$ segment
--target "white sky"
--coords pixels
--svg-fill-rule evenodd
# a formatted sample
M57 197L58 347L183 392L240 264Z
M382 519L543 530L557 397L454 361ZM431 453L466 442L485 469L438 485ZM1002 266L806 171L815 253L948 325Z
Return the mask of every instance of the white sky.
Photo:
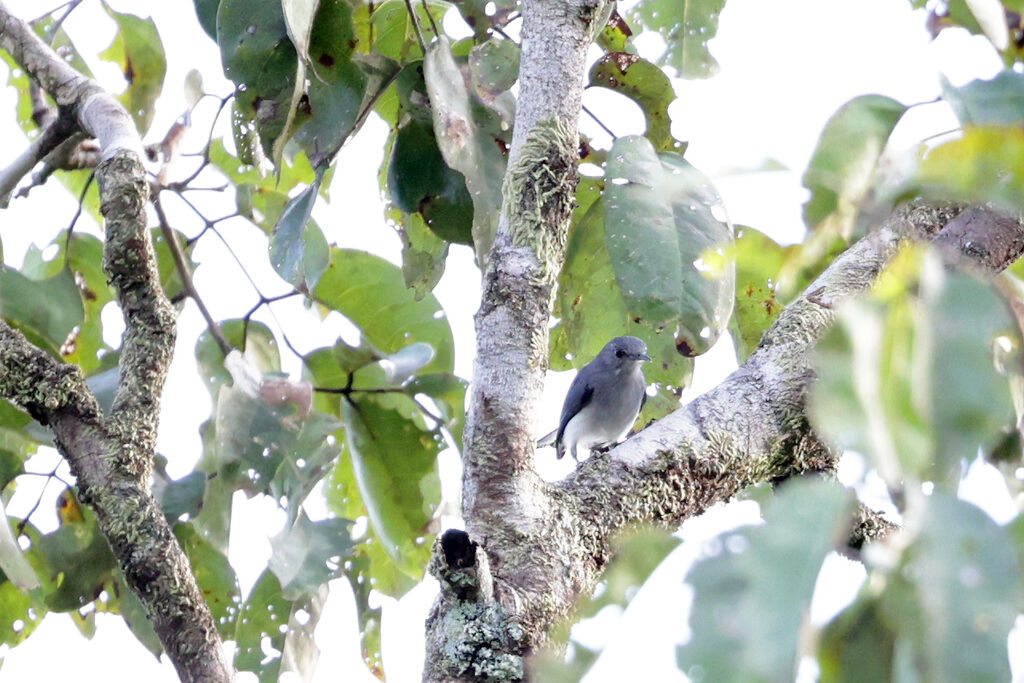
M786 243L802 237L800 177L824 122L841 104L858 94L881 93L908 103L929 101L938 96L940 72L956 84L995 73L1001 64L986 40L950 30L932 44L924 30L924 14L911 12L908 2L865 0L854 5L836 0L728 1L711 51L721 64L721 74L707 81L677 82L678 101L671 110L676 137L690 141L687 159L714 179L734 223L753 226ZM728 527L758 519L750 503L716 508L683 528L686 541L624 611L609 608L573 632L587 645L608 645L587 683L633 679L656 681L684 681L675 664L675 643L685 636L689 593L681 579L702 541ZM170 664L159 664L138 645L118 617L103 617L92 642L80 637L67 616L52 615L28 641L5 656L3 680L27 680L72 675L80 682L177 681ZM341 151L328 205L318 204L314 215L331 243L368 250L400 263L400 241L383 222L376 170L388 129L373 116L362 132ZM168 54L168 75L149 141L158 139L185 107L181 84L189 68L201 69L207 91L223 95L232 88L220 73L217 47L199 30L189 2L111 1L114 9L154 15ZM169 458L173 477L190 472L199 453L198 427L212 408L195 371L193 348L204 324L190 301L180 317L178 348L165 395L159 447ZM1 214L0 231L6 261L16 265L30 242L43 247L70 221L76 201L53 180ZM434 590L426 583L399 602L385 600L384 663L391 683L419 680L423 646L422 624ZM335 581L316 636L323 652L315 680L373 680L359 662L351 594L345 581ZM446 274L435 291L456 334L456 371L469 378L474 347L472 317L480 300L478 279L468 247L452 247ZM271 550L267 539L284 521L269 502L237 496L230 555L245 593L264 566ZM196 250L196 285L216 318L236 317L257 299L215 238L204 238ZM271 294L287 289L270 270L263 233L239 220L224 223L225 234L256 280ZM349 333L338 315L315 327L297 299L273 305L300 351L332 344L339 334ZM894 133L895 164L924 137L954 128L957 123L943 104L913 108ZM65 26L87 59L107 46L114 32L95 0L75 12ZM583 100L619 135L643 132L643 119L636 106L609 92L593 88ZM852 597L863 569L840 559L828 564L837 576L825 599L816 601L814 619L820 623ZM689 398L715 385L734 365L731 349L721 343L699 363ZM543 434L553 426L572 373L550 373L536 431ZM0 117L0 166L5 166L23 149L24 137L9 116ZM561 477L573 466L544 449L538 453L537 469L548 479ZM191 235L197 231L187 210L169 199L166 205L172 224ZM9 0L6 6L21 17L35 17L52 4L28 0ZM121 82L117 68L89 59L94 73L112 89ZM216 194L199 198L213 218L233 211L232 204ZM1000 502L993 515L1004 518L1014 504L985 487L977 499ZM35 500L36 491L16 493L8 512L22 515ZM611 142L585 115L580 128L602 146ZM777 160L791 170L779 172L742 172L760 167L767 158ZM13 112L15 94L7 88L0 91L0 112ZM202 127L193 130L184 148L198 150L206 139ZM39 456L28 467L36 472L53 467L52 456ZM655 35L638 38L642 50L659 42ZM299 363L285 351L286 369L296 374ZM863 478L862 469L847 465L850 482ZM46 530L48 512L32 519ZM195 121L206 121L209 110L198 110ZM277 327L265 312L256 317Z

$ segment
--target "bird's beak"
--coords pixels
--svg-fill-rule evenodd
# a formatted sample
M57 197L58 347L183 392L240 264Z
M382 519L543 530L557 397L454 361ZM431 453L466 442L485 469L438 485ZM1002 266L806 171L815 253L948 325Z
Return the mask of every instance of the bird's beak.
M636 360L639 360L649 362L652 360L650 356L644 353L636 355Z

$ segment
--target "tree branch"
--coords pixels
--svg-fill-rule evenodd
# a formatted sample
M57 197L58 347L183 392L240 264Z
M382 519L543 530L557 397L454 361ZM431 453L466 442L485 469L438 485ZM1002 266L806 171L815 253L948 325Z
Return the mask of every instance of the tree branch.
M569 615L578 597L591 593L612 553L611 540L624 529L649 523L671 529L717 502L726 501L751 483L777 480L805 472L831 472L835 466L835 454L816 437L805 417L805 398L814 378L810 354L834 321L836 306L870 287L904 240L914 238L958 245L965 256L990 271L1004 268L1024 252L1024 232L1019 221L992 212L949 205L901 207L883 226L845 251L782 313L751 357L719 386L646 429L603 456L589 459L563 481L550 485L539 483L505 496L499 512L506 524L466 524L486 532L471 535L480 546L475 553L490 560L495 599L505 617L495 622L492 608L456 596L465 572L445 572L437 554L430 570L442 582L442 596L428 623L429 642L438 642L429 625L443 629L453 609L464 617L473 609L481 610L474 626L507 649L492 652L491 662L501 653L529 654L545 644L550 626ZM895 527L863 506L851 526L849 546L856 551L865 542L884 536ZM459 642L450 629L446 634L448 648ZM469 675L455 680L483 680Z
M225 338L219 326L210 313L195 287L191 270L187 262L177 235L171 226L170 226L157 194L153 199L153 205L162 231L183 284L186 293L196 304L220 350L226 356L234 348Z
M546 508L543 483L532 468L534 445L531 424L547 367L549 306L558 271L563 262L578 176L578 121L587 48L608 4L603 0L524 0L521 56L516 121L503 188L504 206L493 245L484 265L482 304L476 316L477 352L464 436L463 511L469 533L476 540L486 539L481 557L490 561L491 572L507 581L531 581L532 573L516 574L521 565L510 554L527 551L518 543L524 531L540 530ZM538 640L538 631L521 627L503 615L527 616L514 605L501 602L501 595L514 600L516 592L495 590L500 600L486 606L459 597L459 591L443 591L428 624L428 642L444 643L445 647L429 647L423 680L517 680L525 669L522 654ZM471 630L452 627L468 620L475 625ZM442 583L459 580L456 572L441 579Z
M126 324L120 361L120 381L110 415L105 417L77 367L65 365L29 343L22 334L0 321L0 394L9 398L53 431L55 443L74 471L81 499L94 509L101 530L111 547L129 586L139 597L182 681L230 681L231 671L224 658L213 619L192 574L187 559L148 489L156 437L160 397L174 346L175 312L161 290L156 262L145 219L148 187L141 162L142 146L132 120L118 101L65 63L0 2L0 44L63 108L71 111L82 129L99 140L103 160L96 168L105 223L104 268L115 290Z
M124 467L125 453L121 439L110 433L106 419L76 366L63 364L28 342L20 332L0 320L0 393L28 411L34 418L51 429L57 449L66 458L76 479L80 499L94 509L101 532L109 543L129 586L136 592L182 681L231 681L230 670L221 653L220 642L210 611L194 580L188 560L175 538L164 516L150 494L146 481Z
M19 181L31 171L38 162L47 156L76 132L77 124L68 116L58 116L53 122L44 128L41 134L29 143L28 147L6 168L0 171L0 208L7 208L12 194Z

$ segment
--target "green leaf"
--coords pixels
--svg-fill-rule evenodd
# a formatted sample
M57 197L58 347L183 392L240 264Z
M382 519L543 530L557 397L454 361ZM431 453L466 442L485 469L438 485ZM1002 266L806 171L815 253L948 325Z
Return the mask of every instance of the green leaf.
M121 615L125 623L136 638L148 651L158 658L163 654L163 647L147 615L146 610L140 600L127 585L119 572L109 584L111 596L104 605L98 601L96 611L107 611L116 613ZM78 616L79 612L72 612L73 617ZM95 625L90 623L90 627L94 629Z
M71 237L69 251L64 251L64 236L56 238L61 250L55 260L59 260L66 255L69 268L75 273L84 310L84 318L73 344L67 350L72 351L64 357L67 362L78 364L88 376L109 367L114 349L110 348L104 341L101 313L105 305L114 299L114 294L107 282L107 277L102 267L103 242L96 237L75 232Z
M289 414L291 405L273 406L234 387L221 387L216 406L216 432L215 467L222 477L235 478L250 490L269 493L285 507L290 519L294 519L308 493L323 474L327 464L338 451L327 437L341 425L334 417L313 412L297 425L295 416Z
M735 246L736 256L736 305L733 320L735 328L733 336L741 363L755 349L763 334L779 315L784 305L776 297L778 275L789 251L762 233L747 226L738 230Z
M27 253L20 273L34 280L44 280L72 272L83 306L83 319L62 342L62 355L67 362L78 364L86 375L90 377L116 365L116 353L104 342L101 316L102 310L106 304L114 300L114 294L107 282L107 275L102 269L103 243L94 236L75 233L68 239L63 235L56 237L47 251L56 247L56 251L51 260L43 261L43 252L32 246ZM165 255L166 263L170 264L170 255L168 251Z
M281 659L292 603L283 597L280 584L275 575L268 569L260 576L239 612L234 640L238 643L234 662L236 670L254 672L261 683L277 683L281 667Z
M639 317L656 328L675 330L676 345L684 355L698 355L710 348L728 323L732 310L734 294L735 267L730 257L732 238L731 226L715 217L714 212L722 210L720 199L707 179L675 153L656 154L649 141L639 136L617 138L612 147L606 173L609 180L604 199L605 241L630 317Z
M33 545L29 552L40 558L42 570L38 572L44 584L46 606L51 610L64 612L78 609L91 602L115 576L116 562L96 523L95 517L91 510L83 507L81 519L74 521L67 521L55 531L33 540Z
M999 72L995 77L989 80L974 80L961 87L955 87L944 78L942 82L943 90L943 98L951 107L962 125L987 126L1018 126L1024 123L1024 75L1008 70Z
M207 475L201 471L194 471L176 481L168 479L165 472L157 470L154 474L153 491L156 499L168 521L173 524L177 520L183 517L195 517L201 509L206 488Z
M421 374L410 381L404 388L407 394L411 397L421 394L428 396L434 401L440 411L444 426L449 430L457 447L461 450L463 438L463 430L465 422L465 396L468 385L466 381L452 374Z
M24 472L24 463L36 452L38 444L33 440L25 436L20 429L16 429L5 426L0 426L0 490L4 489L13 479ZM6 406L11 405L4 402Z
M644 114L647 126L645 135L657 151L684 151L684 146L671 135L671 120L668 107L676 100L675 91L668 77L657 66L637 56L621 52L607 54L594 63L589 74L590 85L602 87L618 92L635 101Z
M323 175L319 172L314 182L289 201L281 213L269 242L269 256L272 265L280 277L300 291L307 292L313 290L328 264L329 248L321 230L310 218Z
M436 436L423 431L397 411L383 408L374 400L344 401L342 405L346 429L346 439L359 492L366 508L371 527L394 564L402 571L412 577L419 578L429 554L429 546L424 539L427 524L439 499L440 491L435 462L439 447Z
M1012 402L1006 378L998 374L991 351L998 337L1018 338L1003 302L990 287L967 275L944 272L936 254L905 251L879 279L872 299L853 303L839 311L840 325L820 344L817 362L818 378L811 395L811 415L816 426L842 446L868 454L887 483L898 487L905 476L938 482L955 489L962 459L973 459L980 446L990 446L1000 439L1005 425L1013 424Z
M461 173L448 167L442 157L430 123L411 119L396 130L388 164L387 183L390 198L395 207L406 213L421 215L427 227L438 237L445 241L471 245L473 241L472 231L474 214L473 203L465 179Z
M607 247L603 200L597 200L570 235L565 264L560 275L554 312L561 322L552 331L550 362L552 369L562 370L581 367L592 359L611 338L625 334L637 336L645 340L653 362L644 367L647 382L663 384L657 396L647 398L652 410L645 410L644 421L655 418L655 406L669 407L673 399L659 400L660 392L668 392L668 386L685 387L689 382L693 369L693 359L682 355L677 349L673 328L663 328L637 315L631 315L616 276Z
M190 110L195 108L199 101L204 97L205 93L202 76L201 72L196 69L191 69L186 75L184 82L184 89L185 99Z
M471 50L468 62L471 79L477 95L487 101L492 101L503 93L510 90L518 78L520 59L520 48L514 41L493 37L475 46Z
M174 299L182 293L184 287L179 270L175 264L170 247L167 242L168 238L161 229L153 229L150 234L157 262L161 285L166 296L170 299ZM177 241L190 268L194 270L196 264L191 261L192 246L187 244L187 239L182 233L174 231Z
M393 591L393 587L378 580L381 568L392 569L393 567L386 557L377 557L384 554L379 543L370 543L372 537L365 540L357 546L360 551L356 558L345 562L345 572L349 579L354 596L359 624L359 635L363 660L370 672L378 678L382 678L383 670L381 643L381 629L382 611L379 600L371 600L371 592L377 590L385 594L397 597L407 591Z
M46 613L45 607L40 606L32 597L23 593L8 580L4 576L0 583L0 643L12 647L22 642L30 636L42 620Z
M875 566L885 577L885 589L879 603L886 622L901 636L897 642L901 649L908 647L922 680L942 682L993 680L1010 680L1007 652L1007 636L1017 616L1022 597L1019 566L1011 549L1009 534L978 508L951 495L937 492L927 499L919 521L921 525L903 552L898 567Z
M280 356L274 335L266 325L257 321L234 320L220 321L219 325L223 336L231 345L243 351L247 360L255 365L256 369L265 374L281 371ZM221 387L231 385L231 375L223 365L225 357L219 345L208 331L204 331L197 341L195 353L200 375L211 394L211 398L217 399Z
M341 450L332 434L340 430L341 424L335 416L313 411L303 422L300 430L288 447L271 481L270 492L286 509L289 521L295 519L301 510L302 503L327 473L331 464Z
M217 14L220 0L193 0L198 21L203 29L212 40L217 41Z
M329 164L350 134L361 124L363 112L397 72L398 66L391 60L376 55L355 61L352 56L356 42L350 4L342 0L322 0L309 39L309 52L308 59L312 73L307 91L307 105L310 118L296 133L296 140L306 152L314 166L320 167Z
M430 345L420 342L415 342L380 360L380 364L384 370L387 381L393 385L402 385L432 360L435 353Z
M665 51L658 60L659 64L672 66L682 78L709 78L717 73L719 66L708 50L707 44L717 33L719 15L725 4L725 0L641 0L630 14L631 20L660 33L667 45Z
M42 344L52 353L56 353L68 338L74 328L82 323L84 315L82 300L72 274L66 270L62 270L55 276L42 280L32 280L11 268L4 266L0 268L0 315L10 323L25 332L31 341Z
M424 62L424 72L433 118L433 124L438 146L448 166L462 173L473 204L473 239L479 263L484 261L493 241L502 204L501 184L504 176L506 161L492 133L485 129L484 117L475 110L460 67L456 62L446 38L442 38L429 45Z
M1007 634L1016 619L1022 594L1019 578L1019 560L1009 548L1014 525L1000 527L973 505L939 492L918 500L914 527L901 529L900 555L868 556L869 579L855 602L825 628L818 654L823 683L870 680L991 681L1011 679L1006 650ZM914 668L910 678L902 676L908 666Z
M386 56L404 65L422 58L423 53L416 35L416 28L411 19L404 0L386 0L373 8L371 17L373 42L372 52ZM440 24L443 13L451 6L447 3L436 0L428 0L424 3L412 3L424 41L429 43L433 35L430 21L426 13L428 7L435 17L435 22Z
M594 41L607 53L618 52L635 53L635 48L630 40L633 34L628 24L614 8L610 18Z
M288 192L298 185L309 185L315 182L316 174L304 155L297 155L290 163L286 158L278 169L279 178L264 177L255 167L228 153L220 139L211 144L210 153L211 163L239 188L239 195L236 199L239 211L248 217L253 223L269 233L289 201Z
M149 129L155 113L154 105L161 92L167 67L163 46L155 22L151 19L114 11L104 1L103 6L107 13L118 24L118 31L111 46L99 56L120 66L128 87L119 98L133 118L140 134L144 135Z
M435 350L434 360L424 368L424 372L451 372L453 368L454 350L452 334L439 303L433 295L427 295L418 301L406 287L400 269L379 257L356 250L332 249L331 262L313 294L318 301L343 315L359 328L372 345L386 353L393 353L414 342L425 342Z
M690 620L692 639L678 649L678 661L683 672L697 666L707 681L760 681L795 679L802 625L808 609L824 557L841 541L848 528L852 497L836 483L818 479L789 481L764 511L765 525L729 533L719 540L726 551L697 563L687 578L696 590Z
M481 41L486 39L492 27L501 28L508 24L518 5L517 0L463 0L454 4L467 24L474 32L476 40Z
M921 191L928 196L942 196L946 202L953 199L977 203L991 202L1013 213L1024 203L1024 130L1017 126L1001 127L973 127L967 126L961 138L944 144L930 151L920 164L916 180L922 186Z
M883 617L878 600L863 596L827 625L823 631L817 657L821 672L821 681L829 683L894 680L894 645L895 635Z
M436 286L444 272L449 244L429 229L422 216L418 214L402 214L401 226L398 231L403 243L402 262L402 270L406 286L412 289L416 299L420 300ZM466 221L466 236L469 237L470 222Z
M351 533L351 521L337 518L311 522L304 513L300 513L293 526L284 530L271 541L273 551L268 567L277 577L282 586L281 593L287 599L296 599L302 595L311 593L331 579L337 570L338 560L347 556L352 546Z
M891 98L878 95L863 95L847 102L827 122L803 178L803 184L812 193L804 208L804 221L809 228L842 235L847 240L851 235L855 218L873 185L876 168L890 134L906 110L905 105Z
M281 4L276 2L251 3L244 0L221 0L217 14L217 41L220 47L225 76L245 89L237 95L235 105L241 120L233 122L236 127L250 122L254 124L267 157L274 158L273 150L279 138L285 131L290 112L298 67L298 56L288 34Z

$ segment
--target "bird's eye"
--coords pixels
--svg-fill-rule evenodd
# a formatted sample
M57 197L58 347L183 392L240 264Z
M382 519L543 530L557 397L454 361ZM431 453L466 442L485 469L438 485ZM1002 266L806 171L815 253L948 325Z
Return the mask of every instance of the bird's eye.
M624 351L621 349L617 349L615 352L615 356L618 358L622 358L624 355Z

